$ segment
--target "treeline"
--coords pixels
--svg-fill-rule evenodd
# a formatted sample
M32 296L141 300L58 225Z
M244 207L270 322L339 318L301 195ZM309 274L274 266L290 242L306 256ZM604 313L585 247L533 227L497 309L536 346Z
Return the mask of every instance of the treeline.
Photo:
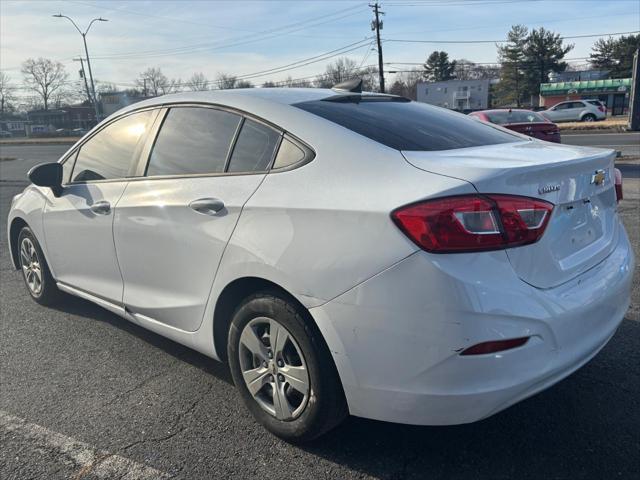
M444 51L434 51L427 58L422 67L399 73L391 87L390 92L415 98L415 85L421 81L443 81L455 79L465 80L480 79L499 79L500 81L495 90L496 100L499 104L519 106L523 103L531 103L531 99L539 94L540 84L548 82L552 72L562 72L576 68L564 58L574 48L574 44L565 44L560 34L542 28L530 30L522 25L513 25L507 36L507 43L496 44L498 63L490 65L477 64L464 59L450 60L448 53ZM630 35L617 38L600 39L595 42L589 57L580 63L583 65L588 64L590 68L610 71L610 78L631 78L634 51L640 47L640 35Z

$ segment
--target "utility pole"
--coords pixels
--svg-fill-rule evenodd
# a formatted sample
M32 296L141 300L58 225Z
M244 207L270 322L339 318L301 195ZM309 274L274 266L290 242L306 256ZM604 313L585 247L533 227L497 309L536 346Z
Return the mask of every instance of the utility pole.
M60 13L52 16L58 18L64 18L68 19L82 36L90 80L93 100L96 118L97 123L100 119L100 114L99 109L92 72L88 50L87 46L86 37L93 23L97 21L104 22L109 21L101 17L92 19L84 32L79 28L72 18L69 17Z
M383 23L380 19L380 16L385 14L379 10L379 6L378 2L368 5L374 9L374 13L375 17L371 24L371 29L376 32L377 44L378 56L379 72L379 76L380 92L385 94L385 85L383 65L383 57L381 41L380 35L380 31L383 27Z
M628 128L632 131L640 131L640 49L637 49L634 56L632 74L631 96L629 106L629 119Z
M84 81L86 91L89 101L93 103L92 96L88 85L85 71L84 66L84 61L82 57L75 59L74 57L73 61L79 61L81 64L80 76Z

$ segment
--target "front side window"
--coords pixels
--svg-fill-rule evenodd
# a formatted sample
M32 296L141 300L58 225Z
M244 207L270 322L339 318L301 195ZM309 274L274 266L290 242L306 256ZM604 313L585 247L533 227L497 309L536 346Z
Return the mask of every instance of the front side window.
M150 110L129 115L110 124L100 131L81 146L73 170L72 181L77 182L123 178L127 176L136 156L137 151L146 138L145 134L149 129L155 112Z
M350 96L333 100L312 101L295 104L294 106L333 122L382 144L398 150L417 151L436 151L521 141L521 137L508 133L484 123L478 122L464 115L417 102L412 102L394 97L371 96L367 98L363 96Z
M164 121L152 150L146 176L165 175L179 175L220 173L224 172L226 160L237 129L241 120L240 116L226 111L209 108L189 107L176 107L170 109Z
M279 132L267 126L249 119L245 119L243 125L233 150L227 172L258 172L267 170L272 159L280 136Z

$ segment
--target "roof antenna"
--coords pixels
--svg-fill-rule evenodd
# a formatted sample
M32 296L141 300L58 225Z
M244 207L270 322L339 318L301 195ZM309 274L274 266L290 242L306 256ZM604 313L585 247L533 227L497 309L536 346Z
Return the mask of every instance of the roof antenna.
M356 79L351 79L337 84L332 87L332 90L340 92L360 93L362 92L363 78L354 78Z

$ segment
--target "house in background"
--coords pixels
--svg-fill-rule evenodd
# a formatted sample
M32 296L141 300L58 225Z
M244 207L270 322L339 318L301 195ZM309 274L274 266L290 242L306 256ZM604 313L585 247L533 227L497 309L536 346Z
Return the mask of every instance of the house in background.
M489 108L490 104L490 87L493 80L486 79L482 80L453 80L438 82L422 82L418 83L416 89L417 101L446 108L463 111L482 110Z
M35 110L27 112L27 118L32 124L32 133L36 133L41 134L61 129L73 130L78 128L88 130L96 124L94 108L89 105L73 105L57 109L39 110Z
M25 118L21 116L10 114L7 114L0 116L0 130L10 133L12 137L22 137L27 136L27 129L30 122Z
M631 90L632 78L626 78L624 79L609 79L544 83L540 85L540 105L548 108L560 102L569 100L592 99L597 99L604 102L610 115L623 115L628 112L629 104L629 95Z

